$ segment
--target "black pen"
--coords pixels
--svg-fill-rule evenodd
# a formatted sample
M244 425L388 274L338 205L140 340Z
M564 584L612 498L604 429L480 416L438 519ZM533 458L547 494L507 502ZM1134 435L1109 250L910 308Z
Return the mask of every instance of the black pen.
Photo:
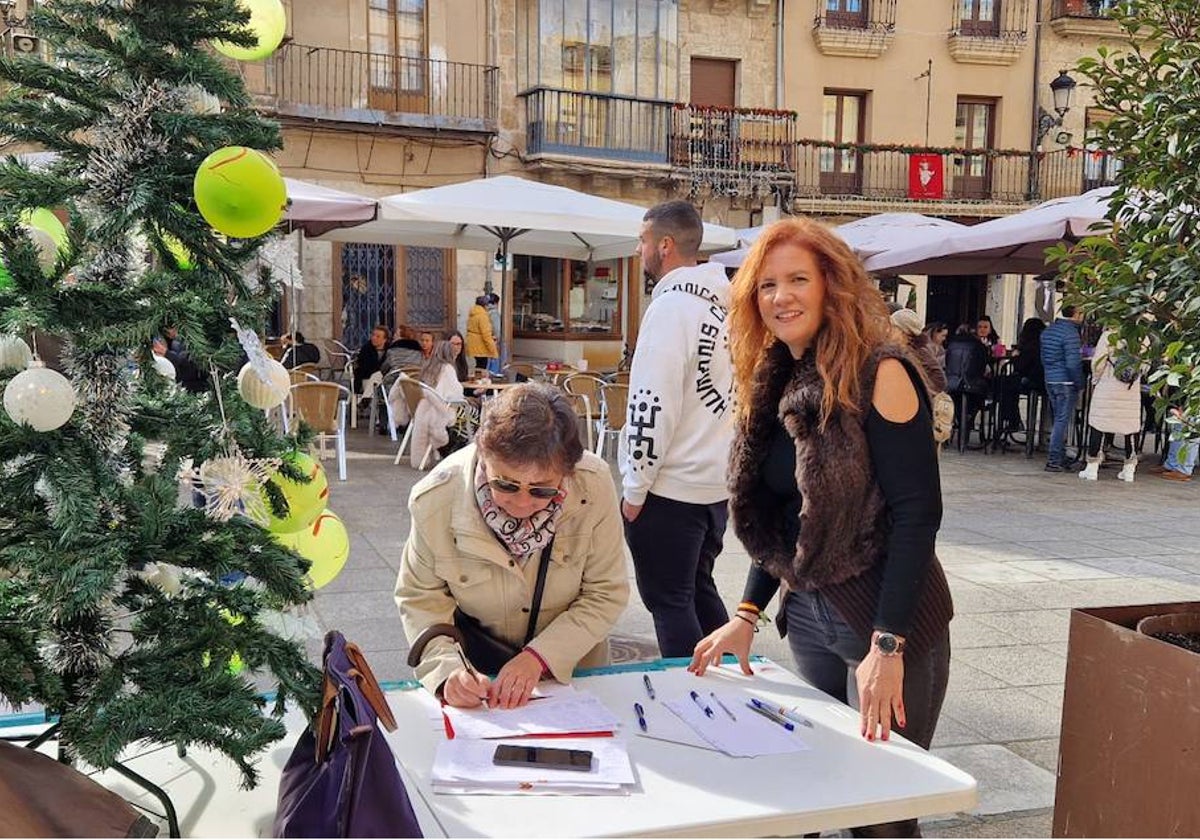
M462 664L469 674L477 679L481 677L479 674L467 659L460 645L456 641L454 648ZM480 698L482 704L484 708L490 708L488 701L488 697L486 695Z
M643 680L646 691L650 699L654 700L656 696L648 674L643 674Z

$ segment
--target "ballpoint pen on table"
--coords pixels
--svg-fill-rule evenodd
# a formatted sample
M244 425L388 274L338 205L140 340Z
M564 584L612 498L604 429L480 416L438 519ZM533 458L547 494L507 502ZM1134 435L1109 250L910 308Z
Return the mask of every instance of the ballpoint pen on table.
M656 695L648 674L643 674L643 682L647 693L650 699L654 700Z
M794 724L769 710L760 706L754 705L752 701L746 704L748 708L757 713L782 726L789 731L794 731Z
M639 726L643 732L648 731L647 723L644 714L644 709L640 703L635 702L633 706L638 719Z
M736 717L728 707L710 690L709 695L716 703L732 720L736 721Z
M757 706L773 713L778 716L809 728L813 728L812 722L795 711L776 705L767 703L756 698L752 698L751 702Z
M695 690L689 692L691 698L701 709L707 717L712 718L714 715L712 709L705 704Z

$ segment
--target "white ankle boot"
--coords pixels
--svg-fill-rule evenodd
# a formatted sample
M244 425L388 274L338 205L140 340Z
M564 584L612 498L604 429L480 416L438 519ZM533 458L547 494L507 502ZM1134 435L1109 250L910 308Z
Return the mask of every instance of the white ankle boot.
M1123 481L1131 483L1134 481L1136 467L1138 462L1137 455L1124 461L1123 466L1117 477Z
M1100 458L1094 458L1089 457L1083 470L1078 473L1079 478L1085 480L1094 481L1098 480L1098 472L1101 462Z

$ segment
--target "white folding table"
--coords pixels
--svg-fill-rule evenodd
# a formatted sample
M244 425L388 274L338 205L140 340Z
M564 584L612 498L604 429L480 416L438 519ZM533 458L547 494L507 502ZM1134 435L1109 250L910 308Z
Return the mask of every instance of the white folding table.
M647 670L646 666L618 666L572 681L577 688L595 693L621 720L639 787L626 797L434 795L428 775L438 742L446 735L429 725L427 709L414 694L388 695L400 727L387 738L412 783L409 795L419 797L437 823L435 831L452 837L729 836L790 835L969 810L977 803L976 783L972 777L899 737L886 742L867 742L860 736L858 714L812 688L784 668L768 661L754 662L755 677L742 677L736 666L724 666L699 679L681 667ZM726 698L742 691L797 709L815 725L796 730L811 749L802 752L752 758L732 758L714 751L640 736L633 706L635 700L647 708L649 718L663 699L685 697L692 688L705 697L711 690ZM649 673L658 700L648 699L642 677Z
M742 677L736 666L721 666L699 679L682 668L658 664L614 666L575 680L573 684L598 696L624 723L619 736L626 739L638 784L627 796L442 795L432 793L429 776L435 750L446 734L430 720L428 700L419 689L387 692L399 727L387 735L426 837L750 836L793 835L972 809L978 799L974 778L898 737L884 744L861 739L857 713L810 687L787 670L769 661L756 661L754 677ZM254 791L242 791L238 771L229 760L208 750L194 749L181 759L171 747L132 749L121 758L129 767L164 788L173 799L185 837L270 836L280 772L305 721L293 712L286 721L292 734L265 754L259 763L261 783ZM668 713L661 702L686 695L693 688L706 697L710 690L727 699L743 692L795 708L815 725L796 730L810 748L800 753L733 759L715 751L640 736L632 702L642 703L649 719ZM106 786L151 811L161 811L157 801L112 771L97 776ZM642 676L649 673L658 700L647 698Z

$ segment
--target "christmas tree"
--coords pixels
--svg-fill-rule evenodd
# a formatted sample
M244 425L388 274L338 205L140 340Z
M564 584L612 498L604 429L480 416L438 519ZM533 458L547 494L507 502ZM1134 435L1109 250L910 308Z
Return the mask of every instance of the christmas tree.
M60 715L62 742L71 755L103 768L135 739L212 747L231 757L253 784L252 756L285 733L277 717L286 701L313 709L320 678L299 645L280 631L280 614L309 598L306 561L273 540L262 524L289 511L280 479L308 480L289 453L304 442L280 436L239 394L236 374L248 355L255 376L269 364L250 331L264 324L275 295L266 272L253 271L262 238L225 238L198 211L192 184L208 155L231 145L269 153L282 145L278 126L254 113L238 74L210 48L214 42L252 51L260 42L238 0L54 0L29 17L47 55L0 60L6 95L0 103L0 133L14 143L48 152L40 162L9 156L0 166L0 333L23 338L48 334L62 339L67 389L48 368L0 371L7 411L0 418L0 695L13 706L35 701ZM208 385L195 393L176 387L151 347L165 325L175 327ZM259 692L266 677L278 685L270 711ZM10 388L15 377L36 377L43 388Z

